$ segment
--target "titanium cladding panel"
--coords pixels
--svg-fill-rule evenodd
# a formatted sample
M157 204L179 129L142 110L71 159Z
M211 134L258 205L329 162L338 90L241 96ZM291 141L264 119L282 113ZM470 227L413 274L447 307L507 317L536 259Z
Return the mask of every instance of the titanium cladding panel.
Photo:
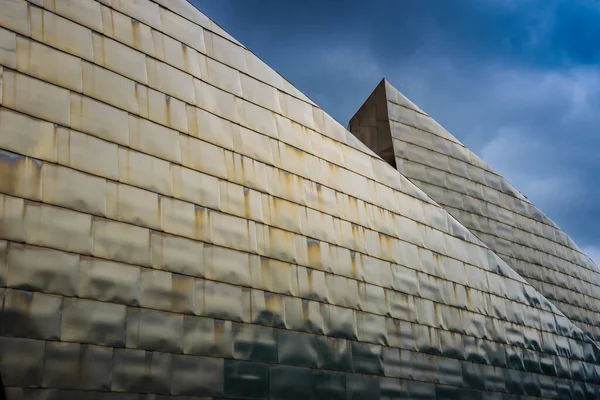
M361 109L352 119L350 129L366 144L429 195L460 222L478 237L587 334L596 341L600 339L600 270L555 223L531 203L507 181L421 110L407 99L387 81L383 80ZM390 153L373 146L373 137L379 141L392 140L395 159L384 158ZM372 125L373 118L364 112L375 107L380 111L376 128L366 132L362 127Z
M420 399L597 398L600 393L599 349L594 342L473 234L275 72L184 0L0 0L0 292L2 308L0 335L0 373L9 399Z

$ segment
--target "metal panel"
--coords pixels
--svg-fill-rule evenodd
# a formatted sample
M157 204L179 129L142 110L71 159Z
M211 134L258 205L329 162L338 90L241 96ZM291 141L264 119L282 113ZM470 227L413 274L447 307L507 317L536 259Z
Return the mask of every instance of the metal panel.
M225 360L223 372L224 376L224 394L228 397L242 397L250 399L264 399L269 397L269 367L267 364L246 362L231 360Z
M324 345L318 345L325 340L316 335L280 330L277 333L277 351L278 361L280 364L304 366L305 367L317 367L318 359L318 349Z
M172 355L165 353L153 352L140 350L120 349L114 349L114 366L111 390L118 392L149 393L167 394L170 392L172 368Z
M181 353L183 350L183 315L163 312L147 309L141 309L139 320L139 347L148 350L167 351L173 353Z
M125 331L126 307L122 305L72 298L65 298L63 307L61 334L61 340L68 341L72 341L119 347L125 345Z
M352 371L353 366L352 353L352 347L351 342L343 339L339 339L326 337L321 340L317 341L318 346L318 367L324 369L348 371Z
M0 292L0 373L10 399L198 399L203 398L434 399L596 398L600 381L597 285L600 275L592 264L554 223L438 124L384 81L368 102L378 106L361 113L360 134L408 177L396 172L366 146L184 0L85 0L69 5L70 1L4 0L5 15L0 15L0 77L4 110L0 110L0 187ZM386 141L371 139L384 129Z
M280 331L270 328L254 325L237 323L233 325L233 354L234 358L244 360L270 362L277 362L278 355L281 356L278 346L278 335L286 331ZM307 337L313 335L302 335ZM294 352L299 351L295 348Z
M171 393L178 395L209 396L218 396L223 395L224 376L224 363L223 359L210 358L182 355L174 355L172 362L172 380Z
M25 291L8 289L4 295L4 310L2 316L2 335L9 336L53 340L58 340L61 335L61 317L63 300L62 297Z
M277 400L303 400L308 398L312 398L312 382L311 369L305 368L285 366L272 366L270 369L270 399Z
M8 286L21 289L47 292L71 296L76 295L79 277L79 256L64 252L42 248L17 244L12 244L8 249L7 261L8 269Z
M45 342L37 340L18 338L0 337L0 363L2 375L2 381L5 386L28 387L36 387L41 385L43 376L43 371L45 352Z
M347 374L328 371L312 370L312 392L314 400L346 400L346 380Z

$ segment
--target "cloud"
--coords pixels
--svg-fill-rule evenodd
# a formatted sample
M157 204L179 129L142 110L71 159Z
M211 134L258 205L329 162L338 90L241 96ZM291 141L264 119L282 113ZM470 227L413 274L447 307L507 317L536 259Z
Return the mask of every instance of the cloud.
M534 136L529 129L509 126L497 128L497 133L484 145L479 154L489 165L505 177L520 191L541 209L556 211L570 206L573 201L585 194L585 186L577 169L571 166L562 153L562 149L553 143Z

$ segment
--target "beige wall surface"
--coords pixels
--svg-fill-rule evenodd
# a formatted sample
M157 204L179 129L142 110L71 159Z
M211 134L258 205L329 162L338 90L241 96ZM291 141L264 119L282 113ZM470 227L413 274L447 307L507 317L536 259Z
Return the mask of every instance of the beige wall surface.
M464 226L253 54L184 0L0 0L0 303L2 307L0 338L0 374L9 399L185 399L218 398L280 399L437 398L515 398L507 395L553 398L569 393L597 396L600 380L599 347Z

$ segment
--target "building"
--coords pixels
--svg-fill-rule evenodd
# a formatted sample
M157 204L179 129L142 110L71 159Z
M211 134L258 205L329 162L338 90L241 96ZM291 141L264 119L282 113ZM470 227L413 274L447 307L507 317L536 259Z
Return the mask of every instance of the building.
M0 0L0 295L2 307L0 335L0 373L8 399L399 399L485 399L551 398L594 399L600 397L599 325L597 317L598 269L557 226L495 172L384 80L349 124L352 134L186 0Z

